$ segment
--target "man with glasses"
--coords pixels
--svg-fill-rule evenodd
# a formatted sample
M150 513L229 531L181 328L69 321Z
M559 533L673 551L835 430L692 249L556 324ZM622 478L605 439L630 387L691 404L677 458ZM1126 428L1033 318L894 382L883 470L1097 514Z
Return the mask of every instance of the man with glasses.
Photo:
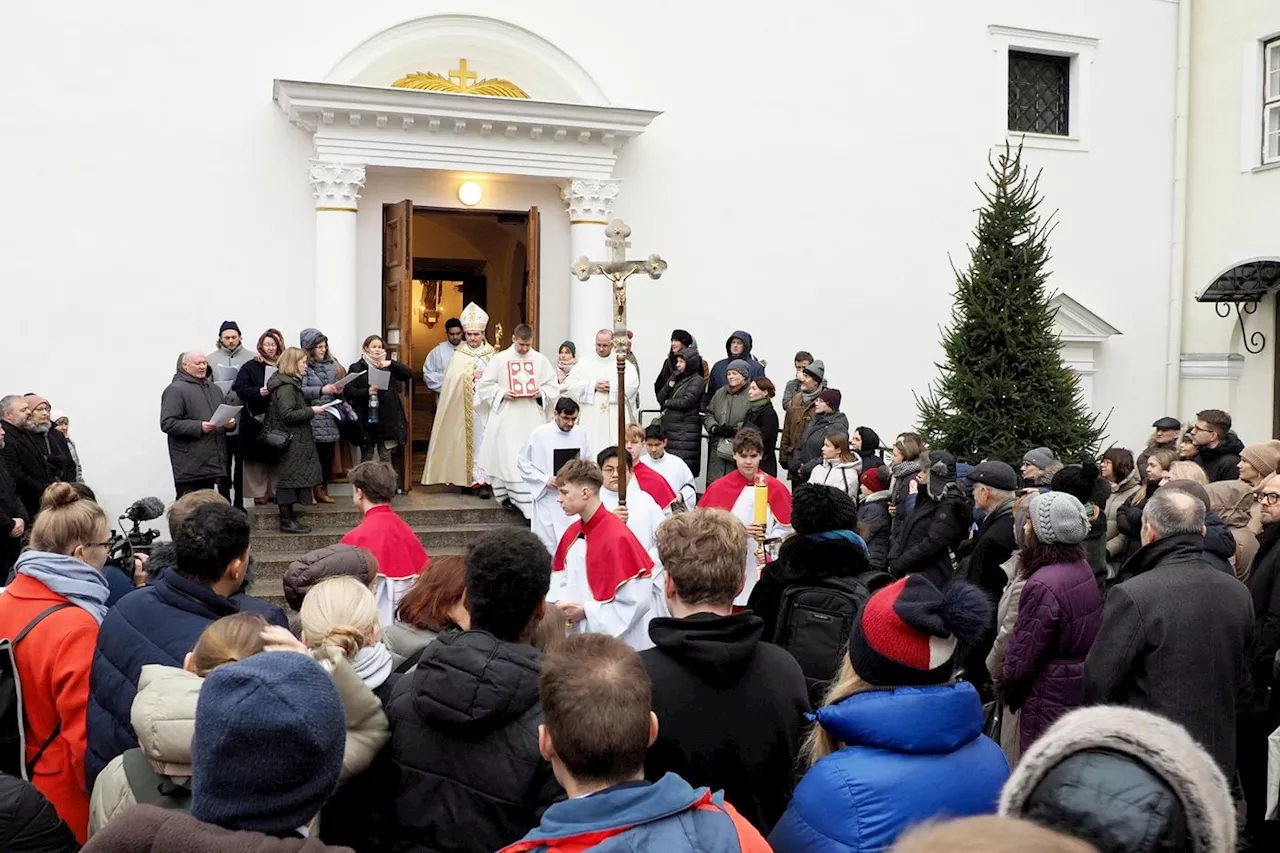
M1141 549L1125 563L1118 583L1105 600L1102 625L1085 663L1085 693L1088 703L1134 707L1156 713L1182 725L1215 758L1227 780L1236 772L1236 717L1248 709L1238 701L1249 692L1250 676L1246 653L1254 631L1251 593L1232 575L1209 566L1204 557L1205 503L1175 482L1159 488L1147 502L1142 515ZM1265 488L1280 493L1280 483ZM1263 743L1264 785L1266 751Z
M1221 410L1210 409L1198 412L1190 433L1192 441L1198 451L1193 459L1203 468L1210 482L1238 479L1238 466L1244 445L1232 429L1232 420L1229 414Z

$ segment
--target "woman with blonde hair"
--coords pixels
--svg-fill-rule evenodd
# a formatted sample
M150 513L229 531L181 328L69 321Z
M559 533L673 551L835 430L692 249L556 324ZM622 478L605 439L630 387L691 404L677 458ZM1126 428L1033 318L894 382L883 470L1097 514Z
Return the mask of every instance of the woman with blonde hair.
M1190 480L1204 486L1208 485L1208 478L1203 468L1197 463L1186 460L1180 460L1172 463L1167 470L1163 482L1168 482L1174 480Z
M302 387L302 378L309 358L301 348L291 347L284 350L277 363L277 371L266 384L272 394L265 427L289 434L289 443L279 458L276 498L280 516L280 532L299 534L309 533L311 529L297 521L294 508L299 503L306 505L314 503L314 487L322 483L323 477L311 422L316 417L327 416L321 406L308 406Z
M906 828L941 814L956 817L995 813L1001 787L1010 773L1001 748L983 734L982 703L972 683L953 679L964 649L981 637L992 605L984 592L964 582L951 582L941 592L924 576L915 573L875 592L854 620L846 656L804 747L810 768L796 788L790 805L767 839L777 853L877 851L887 849Z
M102 573L108 554L110 534L107 516L96 503L83 499L70 483L54 483L42 494L40 511L31 528L30 546L15 562L15 579L0 595L0 637L10 638L16 648L16 672L22 688L22 712L25 716L25 753L21 758L27 775L83 844L87 832L89 799L85 791L86 716L90 669L102 619L106 616L109 587ZM3 770L17 776L21 768L7 768Z
M353 578L344 576L326 579L311 589L304 600L300 611L302 641L311 650L331 649L349 661L362 681L385 704L389 701L395 680L393 656L380 638L376 600L368 587Z
M1153 452L1148 455L1143 475L1145 479L1144 487L1134 491L1128 501L1116 507L1116 519L1117 531L1125 537L1126 543L1122 559L1115 560L1119 567L1141 547L1142 513L1149 498L1168 477L1168 471L1179 460L1176 450L1165 448Z

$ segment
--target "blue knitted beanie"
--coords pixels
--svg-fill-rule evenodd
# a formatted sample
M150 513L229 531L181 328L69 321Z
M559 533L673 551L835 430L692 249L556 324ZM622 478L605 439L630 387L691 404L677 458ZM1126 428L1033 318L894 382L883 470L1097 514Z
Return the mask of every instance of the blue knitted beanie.
M265 652L215 670L204 680L197 704L193 742L192 815L199 820L233 830L249 830L272 834L287 832L309 823L336 789L345 747L346 722L344 709L332 678L309 656L290 652Z

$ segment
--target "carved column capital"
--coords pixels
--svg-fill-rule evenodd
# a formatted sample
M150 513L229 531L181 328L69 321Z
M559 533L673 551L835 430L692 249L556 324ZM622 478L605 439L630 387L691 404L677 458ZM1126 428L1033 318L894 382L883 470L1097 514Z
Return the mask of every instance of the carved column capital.
M313 189L316 210L357 210L360 193L366 178L366 167L360 164L338 163L312 159L310 163L309 176Z
M566 206L571 224L580 222L602 224L607 223L612 216L614 203L620 191L621 181L610 179L572 179L561 184L561 194Z

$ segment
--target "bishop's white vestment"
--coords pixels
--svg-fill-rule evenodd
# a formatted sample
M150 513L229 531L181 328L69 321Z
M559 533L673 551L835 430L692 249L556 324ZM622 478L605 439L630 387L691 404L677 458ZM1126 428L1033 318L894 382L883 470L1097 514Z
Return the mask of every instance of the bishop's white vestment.
M573 458L593 459L585 430L576 425L567 433L553 421L535 428L519 454L518 465L531 501L528 507L517 504L530 520L532 532L545 544L549 552L554 554L562 536L578 516L567 516L558 501L559 490L547 485L548 479L556 474L563 464Z
M592 448L598 453L607 447L619 445L618 424L617 361L613 354L601 358L593 351L578 360L567 380L565 395L579 403L581 410L579 422L587 432ZM625 369L623 404L627 406L627 423L637 421L637 413L631 410L628 399L639 391L639 379L634 366L628 362ZM610 386L607 392L595 390L597 382L608 382Z
M473 374L485 368L494 355L494 349L488 342L473 350L465 341L456 348L445 372L434 422L422 481L423 485L444 484L471 486L486 482L478 461L483 442L485 422L489 413L487 406L476 393L477 378Z
M511 500L528 519L534 497L521 472L519 458L532 433L546 422L558 395L558 383L554 367L546 357L532 349L521 355L513 345L490 360L476 388L477 397L489 408L478 464L497 500Z

